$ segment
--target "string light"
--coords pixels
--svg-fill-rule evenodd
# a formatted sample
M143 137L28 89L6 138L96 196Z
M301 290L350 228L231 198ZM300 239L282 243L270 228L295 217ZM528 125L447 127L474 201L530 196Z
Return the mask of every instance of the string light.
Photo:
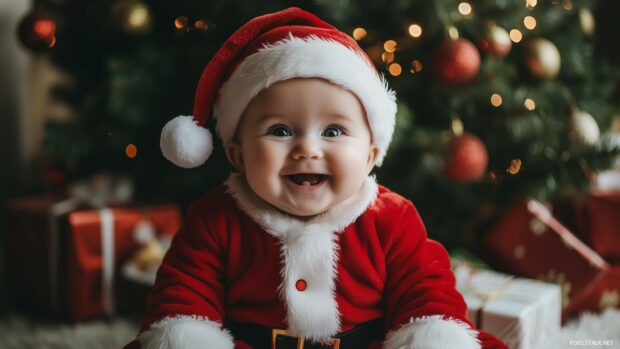
M573 6L573 4L571 0L564 0L562 5L564 9L568 11L572 10Z
M174 25L176 29L181 30L185 29L187 27L188 21L187 17L183 16L180 16L176 18L174 22Z
M395 52L396 50L397 42L393 40L388 40L384 42L384 50L387 52Z
M450 26L448 29L448 34L450 38L454 40L458 39L460 35L459 34L458 29L454 26Z
M413 60L412 62L410 71L412 74L415 73L422 71L423 67L423 65L421 61L419 60Z
M537 4L537 0L526 0L526 7L527 9L532 10Z
M490 99L492 105L496 107L498 107L502 105L503 101L502 96L497 93L493 93Z
M208 28L208 24L205 22L201 20L197 20L194 24L194 27L199 30L205 30L205 32Z
M359 28L355 28L353 32L353 38L358 41L365 37L367 35L367 31L363 28L361 27L357 27Z
M149 12L148 8L144 5L138 4L129 14L127 21L130 26L135 27L140 27L146 24L149 20Z
M410 25L408 30L410 35L415 38L417 38L421 36L422 34L422 28L419 24L415 23L411 25Z
M524 103L524 106L530 111L534 110L536 106L535 107L535 103L532 99L528 98L527 98Z
M510 165L508 169L507 167L507 172L513 175L517 174L521 170L522 162L520 159L513 159Z
M537 23L535 18L532 16L526 16L523 21L524 25L527 29L531 30L535 28Z
M471 14L472 10L472 5L466 2L462 2L458 5L458 9L459 13L466 16Z
M125 149L125 153L128 158L135 158L137 155L137 147L133 144L128 144Z
M383 52L381 58L382 56L382 59L385 64L389 64L393 62L394 58L394 53L392 52Z
M389 66L388 70L392 76L399 76L402 72L402 68L399 63L394 63Z
M515 43L519 43L522 39L523 36L521 32L517 29L512 29L509 34L511 40Z

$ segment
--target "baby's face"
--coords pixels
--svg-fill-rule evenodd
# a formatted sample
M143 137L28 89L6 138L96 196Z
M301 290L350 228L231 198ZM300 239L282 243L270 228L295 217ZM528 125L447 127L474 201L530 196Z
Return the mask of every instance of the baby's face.
M236 140L226 146L227 157L244 175L249 185L258 196L279 209L295 216L309 217L326 211L357 193L373 166L378 152L372 141L364 110L356 96L347 90L324 80L312 78L298 78L279 82L262 91L249 104L240 122Z

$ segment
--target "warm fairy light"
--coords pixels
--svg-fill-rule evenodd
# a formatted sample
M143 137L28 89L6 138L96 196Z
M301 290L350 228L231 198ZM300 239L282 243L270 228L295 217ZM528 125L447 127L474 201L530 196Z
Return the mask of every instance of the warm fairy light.
M188 23L188 21L187 17L183 16L180 16L176 18L174 22L175 28L181 30L185 29Z
M472 9L471 4L470 4L466 2L461 2L458 6L458 11L463 15L470 15L472 11Z
M411 64L411 70L410 68L411 73L416 73L422 71L423 67L423 65L421 61L419 60L413 60Z
M495 93L491 96L490 100L492 105L496 107L502 106L503 100L500 94Z
M363 28L359 27L353 30L353 38L358 41L365 37L367 35L367 31Z
M519 159L513 159L511 162L510 166L507 168L507 172L513 175L517 174L521 169L522 163L523 162Z
M205 30L205 32L208 28L208 24L205 22L201 20L197 20L194 24L194 27L199 30Z
M145 5L139 4L129 13L127 20L128 24L132 27L140 27L146 24L149 20L149 10Z
M402 68L399 63L394 63L390 65L388 69L391 75L395 76L399 76L402 72Z
M450 26L448 29L448 35L451 39L455 40L459 38L460 35L459 34L458 29L454 26Z
M464 131L464 126L461 120L457 115L453 115L451 118L451 126L450 124L451 130L453 135L458 136L462 135Z
M383 52L381 58L382 56L382 60L385 64L389 64L393 62L394 60L394 53L392 52Z
M532 16L526 16L523 21L524 25L527 29L531 30L535 28L537 23L535 18Z
M537 4L537 0L526 0L526 8L529 9L533 9Z
M396 50L397 42L393 40L388 40L384 42L384 50L388 52L395 52Z
M566 11L572 10L573 6L573 4L571 0L564 0L562 5L565 10L568 10Z
M512 29L509 34L511 40L515 43L519 43L522 39L522 32L517 29Z
M417 38L421 36L422 34L422 28L419 24L413 23L415 24L410 25L408 30L410 35L415 38Z
M528 98L527 98L524 103L524 105L527 109L531 111L535 109L535 103L532 99Z
M137 155L137 147L133 144L128 144L126 147L125 152L126 156L130 158L135 158Z

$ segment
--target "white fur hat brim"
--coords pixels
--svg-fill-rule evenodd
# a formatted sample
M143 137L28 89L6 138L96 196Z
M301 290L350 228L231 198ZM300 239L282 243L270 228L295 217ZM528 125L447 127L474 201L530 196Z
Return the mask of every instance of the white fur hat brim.
M379 149L376 165L381 165L391 141L395 125L396 105L395 92L389 89L385 80L376 71L364 53L347 47L333 40L321 38L313 35L303 38L290 36L271 45L266 45L258 51L245 58L222 86L214 106L214 116L217 121L217 129L225 145L232 140L245 108L258 93L277 82L300 77L308 77L321 78L343 87L357 96L365 109L373 140Z

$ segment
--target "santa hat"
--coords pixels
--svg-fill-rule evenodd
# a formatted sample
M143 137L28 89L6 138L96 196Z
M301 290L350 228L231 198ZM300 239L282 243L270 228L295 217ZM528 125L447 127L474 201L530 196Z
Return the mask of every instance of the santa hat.
M176 165L186 168L197 167L204 163L212 152L212 135L204 126L212 110L216 121L216 128L224 144L232 141L243 112L251 100L262 90L277 82L300 77L321 78L343 87L356 95L365 109L373 141L377 145L379 153L376 164L381 165L391 140L394 128L396 108L395 93L389 89L383 77L377 72L369 58L352 38L312 14L298 8L290 8L282 11L254 18L237 30L222 46L204 69L196 90L193 116L178 116L167 123L162 130L160 145L164 156Z

